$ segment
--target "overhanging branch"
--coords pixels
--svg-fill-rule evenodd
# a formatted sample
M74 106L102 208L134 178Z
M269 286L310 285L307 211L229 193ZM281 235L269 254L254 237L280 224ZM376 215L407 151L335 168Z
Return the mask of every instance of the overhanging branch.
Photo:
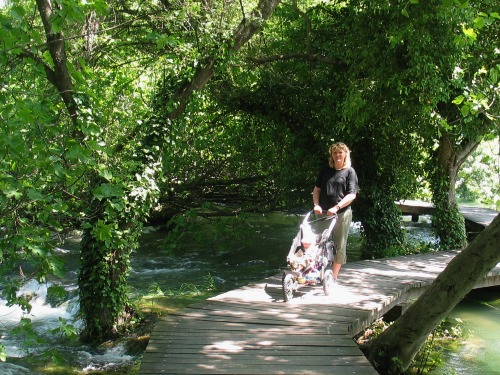
M303 60L314 62L318 62L336 66L345 66L345 63L340 60L326 57L315 54L301 53L292 53L290 54L279 54L262 57L247 57L247 60L254 64L261 65L275 62L280 61Z

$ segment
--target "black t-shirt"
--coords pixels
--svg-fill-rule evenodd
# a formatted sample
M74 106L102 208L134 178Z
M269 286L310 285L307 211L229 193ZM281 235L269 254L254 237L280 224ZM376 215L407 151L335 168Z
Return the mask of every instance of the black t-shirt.
M324 211L336 205L348 194L352 193L357 194L358 190L358 180L356 172L352 167L348 167L341 170L337 170L326 165L321 171L317 179L315 186L321 189L319 200L319 204ZM348 206L341 208L340 213L346 210Z

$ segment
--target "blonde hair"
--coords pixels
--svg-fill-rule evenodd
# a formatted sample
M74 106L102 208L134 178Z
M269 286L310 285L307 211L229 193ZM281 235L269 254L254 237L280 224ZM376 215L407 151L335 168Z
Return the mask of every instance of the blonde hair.
M334 160L332 156L332 153L339 150L345 152L346 156L343 163L342 168L343 169L351 166L351 162L350 151L348 147L343 143L335 143L330 146L329 151L329 165L332 169L333 168L335 167L334 162Z

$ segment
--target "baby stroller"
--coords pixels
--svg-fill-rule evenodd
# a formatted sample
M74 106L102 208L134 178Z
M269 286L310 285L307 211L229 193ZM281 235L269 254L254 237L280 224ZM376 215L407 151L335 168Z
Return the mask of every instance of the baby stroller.
M336 253L336 247L330 237L337 220L337 215L331 216L322 215L318 217L315 215L311 218L312 211L306 214L306 215L295 238L293 239L291 247L287 257L287 267L283 273L282 281L284 301L287 302L293 299L294 292L303 286L314 286L322 283L324 292L327 296L331 294L334 286L334 278L332 268L333 255ZM317 235L313 229L314 224L326 220L330 220L329 227Z

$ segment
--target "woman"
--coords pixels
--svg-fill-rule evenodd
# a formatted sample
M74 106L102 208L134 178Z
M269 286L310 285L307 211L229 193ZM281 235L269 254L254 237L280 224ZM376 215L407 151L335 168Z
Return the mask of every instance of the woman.
M314 213L321 214L326 211L326 215L338 215L337 222L333 229L333 240L337 247L337 252L333 261L333 270L335 283L337 279L342 265L346 263L346 251L347 239L352 218L351 204L356 197L358 190L358 179L355 170L351 167L350 150L344 143L335 143L330 146L329 153L329 166L324 167L321 171L317 179L313 192Z

